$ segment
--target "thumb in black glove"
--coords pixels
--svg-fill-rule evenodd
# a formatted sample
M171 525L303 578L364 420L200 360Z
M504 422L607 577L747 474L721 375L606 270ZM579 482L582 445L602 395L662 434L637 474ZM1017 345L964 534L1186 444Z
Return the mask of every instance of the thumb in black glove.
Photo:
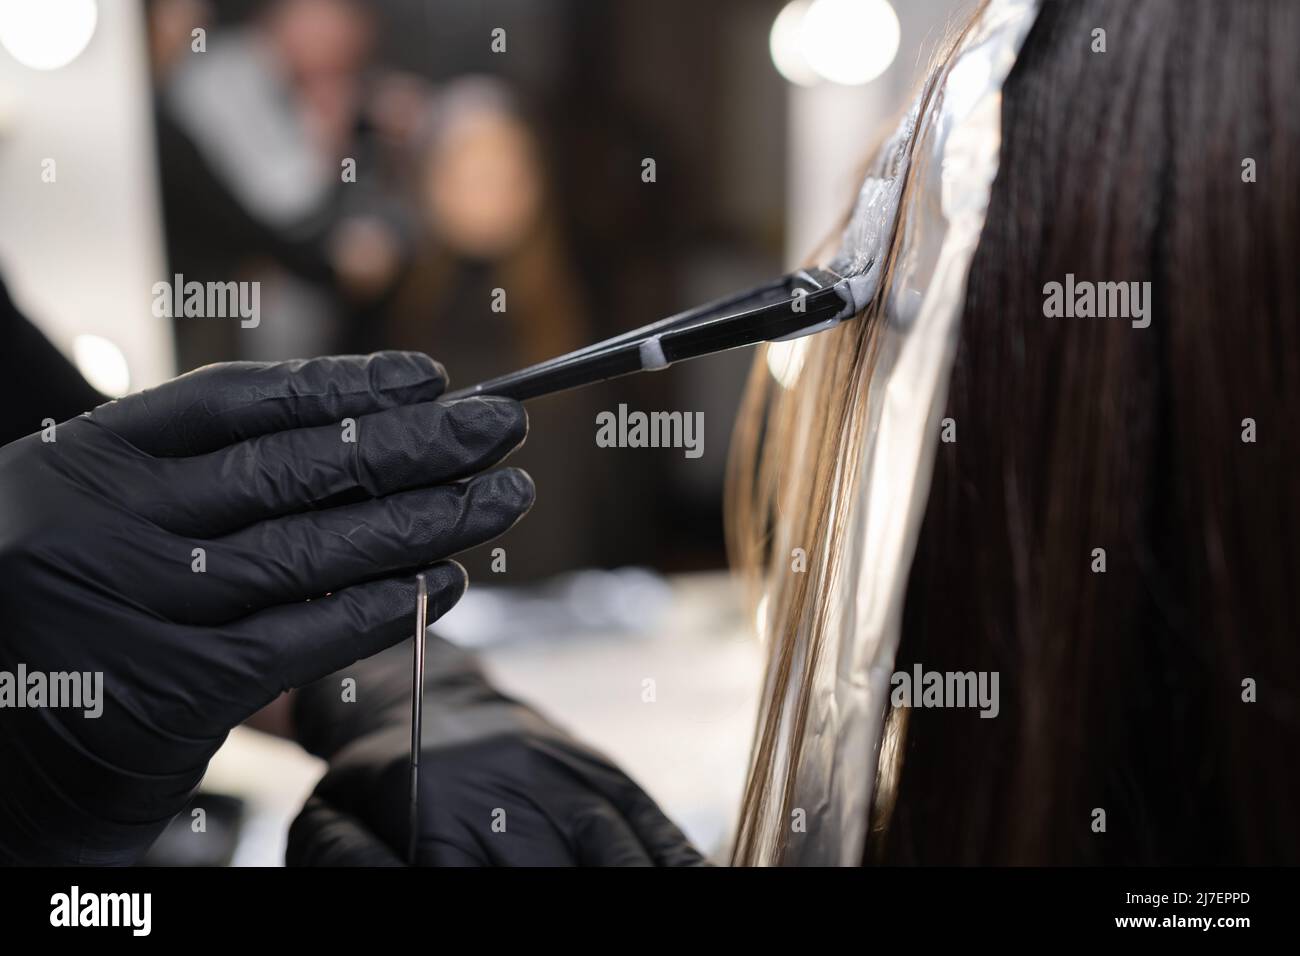
M636 783L603 756L580 744L531 709L492 688L470 655L431 634L427 650L417 864L431 866L702 865L703 857ZM403 865L408 838L410 643L387 651L300 691L294 703L299 740L331 766L289 831L287 861L291 865ZM340 689L344 676L356 680L354 702L344 701Z
M440 365L415 352L273 364L244 363L210 366L56 426L51 436L34 434L0 448L0 670L103 673L102 716L69 709L0 709L0 861L32 863L127 863L138 857L187 800L228 731L278 695L392 644L409 633L415 594L410 571L427 568L432 618L446 611L464 591L464 570L445 557L502 533L532 505L533 488L527 475L511 468L461 481L498 461L525 438L526 414L514 401L479 399L437 404L446 380Z

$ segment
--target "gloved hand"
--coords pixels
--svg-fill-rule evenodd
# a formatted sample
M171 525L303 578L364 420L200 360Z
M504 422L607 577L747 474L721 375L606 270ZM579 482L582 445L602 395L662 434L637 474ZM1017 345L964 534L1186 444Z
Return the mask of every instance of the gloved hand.
M416 863L427 866L702 865L704 859L642 789L605 758L578 743L528 707L493 689L470 654L430 634L428 641L420 766L420 816ZM408 845L411 649L409 641L299 691L293 706L299 741L331 766L289 831L287 864L404 866ZM342 679L356 680L354 701L343 700Z
M420 353L389 353L274 364L242 363L210 366L58 425L50 442L37 433L0 448L0 672L102 672L102 715L85 717L85 709L0 709L0 860L23 863L128 863L138 857L186 802L229 730L286 690L309 682L406 637L414 620L414 569L427 568L432 618L446 611L464 593L464 570L443 558L502 533L530 507L534 493L528 475L510 468L459 482L499 460L524 439L528 422L517 402L483 399L435 403L446 382L441 366Z

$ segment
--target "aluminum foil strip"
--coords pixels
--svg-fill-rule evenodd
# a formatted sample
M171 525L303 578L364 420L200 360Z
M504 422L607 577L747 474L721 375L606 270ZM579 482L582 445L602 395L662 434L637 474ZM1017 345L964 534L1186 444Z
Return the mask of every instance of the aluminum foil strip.
M901 245L884 305L882 339L869 384L866 438L850 498L845 556L830 592L836 609L811 678L809 710L798 764L793 769L791 806L805 809L807 830L778 859L775 841L764 843L762 857L789 865L856 865L861 861L910 568L928 495L970 263L982 231L1001 146L1001 90L1038 11L1038 0L989 0L961 41L921 115L925 89L882 150L865 181L831 268L864 284L857 292L876 291L910 164L914 185L897 238Z

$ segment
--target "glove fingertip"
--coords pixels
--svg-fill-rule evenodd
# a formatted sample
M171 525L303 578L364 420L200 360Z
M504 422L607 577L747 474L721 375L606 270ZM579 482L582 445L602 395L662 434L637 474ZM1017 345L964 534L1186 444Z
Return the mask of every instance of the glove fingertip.
M515 510L519 516L526 514L532 507L536 500L536 486L530 474L522 469L514 466L500 469L484 476L485 484L495 499Z
M449 377L444 366L425 353L414 351L386 350L374 354L371 368L377 392L400 395L403 401L426 401L435 399L444 392L449 382Z
M424 571L429 598L428 619L432 623L453 608L468 589L468 574L464 566L454 560L444 560Z
M357 819L336 809L318 796L312 795L290 827L286 847L286 865L291 867L324 866L404 867L400 857Z

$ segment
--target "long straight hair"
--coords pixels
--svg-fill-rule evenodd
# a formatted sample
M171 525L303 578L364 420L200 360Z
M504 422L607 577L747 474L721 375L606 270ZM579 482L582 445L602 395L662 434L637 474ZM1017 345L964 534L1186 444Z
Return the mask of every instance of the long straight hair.
M1300 394L1300 110L1300 7L1280 0L1045 3L1003 92L1003 149L985 228L971 266L946 414L956 422L957 441L941 444L910 577L897 668L999 673L1000 714L986 721L975 710L921 709L890 713L866 852L867 863L1295 863L1300 856ZM787 821L788 790L772 791L798 738L840 534L834 502L851 481L839 464L853 461L877 321L870 314L809 344L797 384L781 389L757 363L733 448L729 513L732 556L765 596L771 656L734 856L738 864L780 859L781 836L763 832L762 820ZM1149 283L1145 329L1124 318L1047 317L1044 287L1071 275L1078 281ZM808 573L788 574L791 541L808 548Z
M833 614L827 597L843 552L837 545L845 531L847 492L856 481L856 452L866 438L866 389L878 349L881 312L896 262L898 230L914 197L908 162L900 209L876 296L856 318L824 334L760 348L748 380L730 450L725 513L729 558L748 586L760 636L770 647L762 697L732 860L740 865L779 860L785 847L794 773L799 762L809 700L809 683ZM953 51L974 18L960 30L949 33L920 92L922 114L945 76ZM795 548L806 554L807 569L791 574L791 555ZM782 368L793 384L779 382L771 372Z

